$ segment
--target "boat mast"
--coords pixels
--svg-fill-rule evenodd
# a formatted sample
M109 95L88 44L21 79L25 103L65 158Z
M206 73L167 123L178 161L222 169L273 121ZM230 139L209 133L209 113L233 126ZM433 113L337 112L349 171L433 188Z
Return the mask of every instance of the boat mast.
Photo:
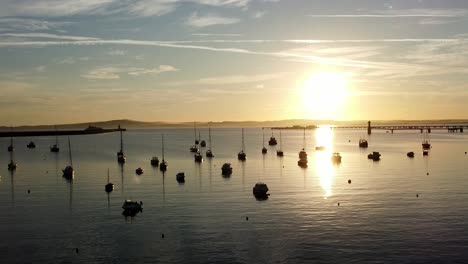
M265 149L265 141L264 137L265 139L264 131L264 127L262 127L262 132L263 138L262 143L263 141L263 146Z
M109 167L108 169L107 176L108 184L110 182L109 175Z
M120 136L120 152L123 153L123 136L122 129L120 129L120 125L119 124Z
M280 131L280 150L282 150L282 139L281 128Z
M306 130L304 126L303 135L303 150L305 150L306 141L305 136L305 130Z
M245 149L244 136L244 128L242 128L242 151L243 153Z
M196 143L197 141L196 126L196 122L194 122L194 137Z
M71 150L70 137L68 137L68 144L69 152L70 166L73 167L72 156Z
M211 128L209 125L209 148L211 151Z
M58 132L56 124L55 126L55 130L56 134L55 132L56 137L56 141L55 144L58 148Z
M162 134L162 161L164 161L164 134Z

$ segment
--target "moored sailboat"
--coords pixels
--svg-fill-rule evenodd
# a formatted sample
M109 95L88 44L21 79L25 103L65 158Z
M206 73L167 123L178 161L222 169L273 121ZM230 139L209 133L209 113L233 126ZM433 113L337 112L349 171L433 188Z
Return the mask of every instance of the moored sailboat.
M209 134L209 138L208 145L209 143L208 150L206 152L206 157L210 158L214 157L214 155L212 151L212 147L211 132L211 127L208 128Z
M63 174L63 178L64 177L67 179L73 179L74 175L74 171L75 172L73 168L72 156L71 147L70 139L68 136L68 140L69 156L69 164L71 165L66 166L66 168L62 170Z
M126 159L125 154L124 156L123 145L123 137L122 130L120 130L120 146L120 150L121 151L117 152L117 157L118 163L122 164L125 163ZM120 129L120 125L119 124L119 129Z
M58 135L57 128L55 125L56 136L55 137L56 141L55 139L55 144L51 146L50 147L50 151L56 153L60 151L58 139Z
M242 127L242 148L240 152L238 154L238 160L243 161L247 160L246 159L245 147L244 138L244 130Z
M162 161L161 161L159 166L160 170L161 171L163 172L167 170L167 166L168 166L167 162L165 161L164 150L164 135L161 135L162 139Z
M282 157L284 156L284 152L282 150L282 134L280 129L280 148L275 152L277 152L277 156Z
M262 150L262 154L266 154L268 151L266 147L265 146L265 141L264 128L262 128L262 142L263 146Z

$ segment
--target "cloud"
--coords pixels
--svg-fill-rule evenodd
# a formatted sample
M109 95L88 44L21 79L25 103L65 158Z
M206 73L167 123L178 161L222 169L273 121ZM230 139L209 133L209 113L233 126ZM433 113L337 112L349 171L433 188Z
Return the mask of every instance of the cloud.
M186 25L199 28L216 25L223 25L239 23L241 19L235 18L223 17L215 15L213 15L199 16L197 12L195 12L186 20Z
M89 59L89 57L65 57L67 58L55 60L55 63L58 64L74 64L78 61L88 61Z
M235 37L242 36L242 34L224 34L208 33L194 33L196 34L192 34L192 36L213 36L230 37Z
M262 18L266 15L267 12L265 11L260 11L255 13L254 12L253 17L257 19Z
M43 72L48 68L44 65L39 65L41 66L38 66L34 69L38 72Z
M166 72L172 72L180 70L170 65L161 65L157 67L148 69L147 68L125 67L120 67L108 66L96 68L81 76L86 79L101 80L113 80L120 79L121 74L126 74L132 76L137 76L135 77L146 75L157 75Z
M5 37L26 38L30 38L51 39L72 40L98 40L98 38L89 37L73 36L61 35L42 33L0 33L0 37Z
M100 15L126 14L137 16L161 16L172 12L180 6L187 3L194 3L199 5L203 5L221 7L232 7L245 8L251 0L88 0L84 1L72 0L2 0L0 11L0 16L17 16L50 17L59 17L79 15L93 16Z
M390 18L413 17L464 17L468 15L468 9L398 9L389 9L387 10L379 10L371 11L365 14L324 14L314 14L308 15L309 17L324 18Z
M27 18L14 18L10 17L2 18L0 16L0 27L2 27L6 30L11 30L9 31L16 30L36 31L53 30L57 30L65 26L73 24L72 22L66 22L62 21L60 22L54 21L54 22L42 20ZM0 7L2 7L2 4L0 4Z
M201 85L221 85L240 84L245 83L260 82L274 79L278 79L284 77L287 73L283 72L283 73L268 74L246 75L236 75L220 76L203 78L194 80L190 80L169 82L164 83L161 85L172 86L178 86Z

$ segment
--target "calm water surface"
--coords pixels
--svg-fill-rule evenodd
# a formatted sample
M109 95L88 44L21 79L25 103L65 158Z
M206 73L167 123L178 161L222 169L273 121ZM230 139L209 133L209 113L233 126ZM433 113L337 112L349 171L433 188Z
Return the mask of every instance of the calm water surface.
M309 167L303 170L297 166L298 154L303 145L302 131L282 131L283 158L277 158L274 147L268 147L268 155L262 155L262 129L245 129L247 162L237 162L237 153L241 147L241 129L212 129L214 158L199 164L195 163L189 149L194 140L192 129L167 129L129 130L123 134L127 162L122 168L116 162L119 140L119 133L71 137L75 178L72 182L65 181L60 171L68 164L66 137L60 137L61 153L50 153L48 147L55 141L54 137L33 138L38 148L30 150L25 147L31 138L15 138L15 158L19 166L13 174L7 171L9 138L0 139L0 210L0 249L1 263L289 263L468 263L468 154L468 134L449 134L443 130L431 133L432 150L428 157L422 157L421 146L422 135L417 132L398 132L394 134L376 131L369 139L369 149L358 149L357 142L365 132L323 128L306 133L306 149L309 155ZM170 165L165 175L150 166L150 157L161 156L161 133L165 134L166 159ZM123 216L121 206L126 198L144 202L144 211L133 218ZM257 181L267 182L271 196L267 201L256 201L252 194L252 188ZM220 168L225 161L233 164L233 175L223 179ZM104 191L108 167L115 190L109 195ZM344 159L340 165L333 165L329 158L333 151L339 151ZM378 162L367 160L367 153L373 150L380 151L383 158ZM174 177L179 170L186 173L186 183L180 186ZM141 177L134 174L137 167L146 169ZM406 158L407 151L416 151L415 159ZM314 151L316 145L326 145L326 151ZM207 130L201 129L202 138L207 139Z

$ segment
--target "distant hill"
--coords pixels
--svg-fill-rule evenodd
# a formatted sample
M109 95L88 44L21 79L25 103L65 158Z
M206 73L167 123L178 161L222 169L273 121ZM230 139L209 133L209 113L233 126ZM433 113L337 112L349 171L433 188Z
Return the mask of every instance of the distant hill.
M61 130L70 129L84 129L91 125L103 128L117 128L119 125L123 128L157 128L161 127L176 128L189 128L193 127L194 122L182 122L178 123L174 122L145 122L126 119L122 119L120 120L116 120L68 124L45 125L27 126L20 126L12 128L15 130L50 130L56 128ZM227 128L232 127L279 127L302 126L324 125L325 124L341 126L367 126L367 120L345 121L321 120L293 119L289 120L265 121L234 121L212 122L196 122L197 127L223 127ZM405 125L412 124L417 125L458 124L468 124L468 120L383 120L377 120L375 121L371 121L373 126L380 125ZM4 131L10 129L10 127L4 126L0 126L0 130Z

